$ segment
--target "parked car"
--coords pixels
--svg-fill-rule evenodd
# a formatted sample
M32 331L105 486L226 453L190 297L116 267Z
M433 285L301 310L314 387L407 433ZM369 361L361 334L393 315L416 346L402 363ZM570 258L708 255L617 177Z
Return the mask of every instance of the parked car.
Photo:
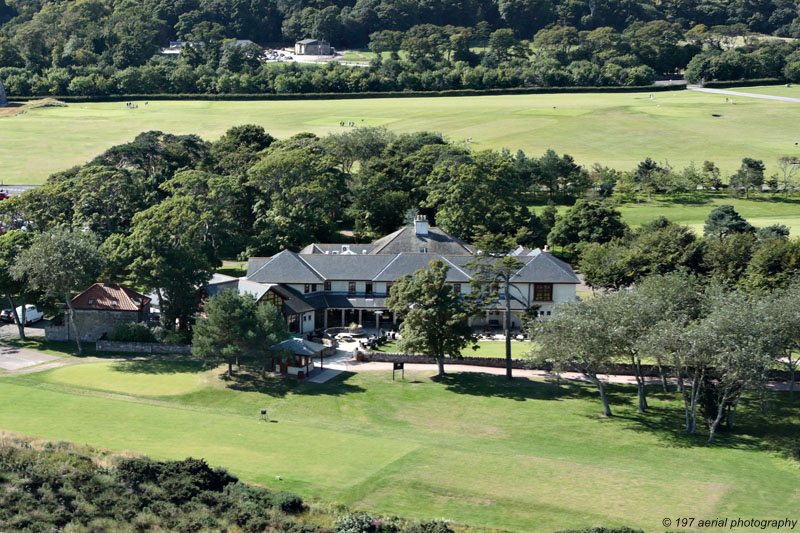
M25 325L28 325L37 322L43 318L43 313L36 308L36 306L29 304L25 306ZM16 308L17 314L21 319L22 316L22 305Z
M8 308L9 309L3 309L0 313L0 320L4 321L5 322L9 322L9 323L14 321L12 309Z

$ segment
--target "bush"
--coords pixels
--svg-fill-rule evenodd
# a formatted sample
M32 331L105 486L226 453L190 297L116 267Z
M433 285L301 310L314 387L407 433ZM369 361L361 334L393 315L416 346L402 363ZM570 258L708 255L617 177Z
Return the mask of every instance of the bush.
M117 324L108 335L109 340L123 342L136 342L151 343L156 342L156 338L153 332L143 324L135 323L126 323L122 324Z
M299 496L286 492L280 492L275 494L273 500L273 505L281 511L288 514L296 514L301 513L304 509L303 501Z
M798 461L800 461L800 444L799 444L792 449L791 454L792 458L793 458Z

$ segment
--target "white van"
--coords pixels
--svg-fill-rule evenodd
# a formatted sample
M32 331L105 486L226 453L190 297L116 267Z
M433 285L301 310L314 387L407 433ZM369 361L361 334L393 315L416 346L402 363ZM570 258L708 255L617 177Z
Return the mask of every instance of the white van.
M43 318L43 313L36 308L36 306L29 304L25 306L25 326L36 322ZM17 315L21 320L22 316L22 305L16 308Z

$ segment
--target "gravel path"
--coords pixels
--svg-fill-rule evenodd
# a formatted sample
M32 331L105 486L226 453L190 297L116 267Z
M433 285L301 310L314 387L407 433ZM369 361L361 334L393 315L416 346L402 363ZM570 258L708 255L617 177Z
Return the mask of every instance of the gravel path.
M691 86L687 89L695 91L733 96L746 97L761 99L784 101L789 102L800 103L800 98L761 94L735 91L719 89L705 88L695 86Z

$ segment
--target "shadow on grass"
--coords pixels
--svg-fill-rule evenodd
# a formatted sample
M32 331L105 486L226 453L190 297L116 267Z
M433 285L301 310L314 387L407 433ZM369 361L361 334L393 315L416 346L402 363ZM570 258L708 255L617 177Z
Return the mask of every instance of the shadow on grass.
M150 360L141 360L119 361L114 363L111 368L115 371L119 372L135 374L165 374L188 373L197 373L204 372L212 368L217 365L202 361L161 360L154 359Z
M497 397L511 399L518 401L537 400L593 399L600 403L599 396L596 388L591 384L568 380L552 378L544 380L533 380L526 377L515 377L510 381L503 375L472 372L456 372L447 374L443 377L433 377L432 381L446 385L447 391L476 396ZM607 393L610 405L626 404L630 401L621 394Z
M261 377L260 373L247 371L243 367L242 371L236 372L230 377L225 373L220 374L220 380L229 389L244 392L255 392L274 397L283 397L289 393L307 396L339 396L367 392L361 386L345 383L356 373L350 372L344 372L330 380L321 384L302 381L289 377L269 374L265 377Z
M713 446L753 451L767 451L788 457L794 447L798 446L798 436L800 436L800 419L796 406L791 406L788 402L788 393L776 393L769 404L766 414L759 414L759 403L755 393L748 392L742 399L737 410L734 429L727 428L724 421L717 430ZM625 430L652 433L666 446L682 448L707 447L708 427L700 409L698 416L698 428L695 434L685 433L685 413L682 399L677 392L665 394L661 391L655 392L650 388L647 395L651 405L646 413L639 413L632 409L619 413L616 418L625 421Z

